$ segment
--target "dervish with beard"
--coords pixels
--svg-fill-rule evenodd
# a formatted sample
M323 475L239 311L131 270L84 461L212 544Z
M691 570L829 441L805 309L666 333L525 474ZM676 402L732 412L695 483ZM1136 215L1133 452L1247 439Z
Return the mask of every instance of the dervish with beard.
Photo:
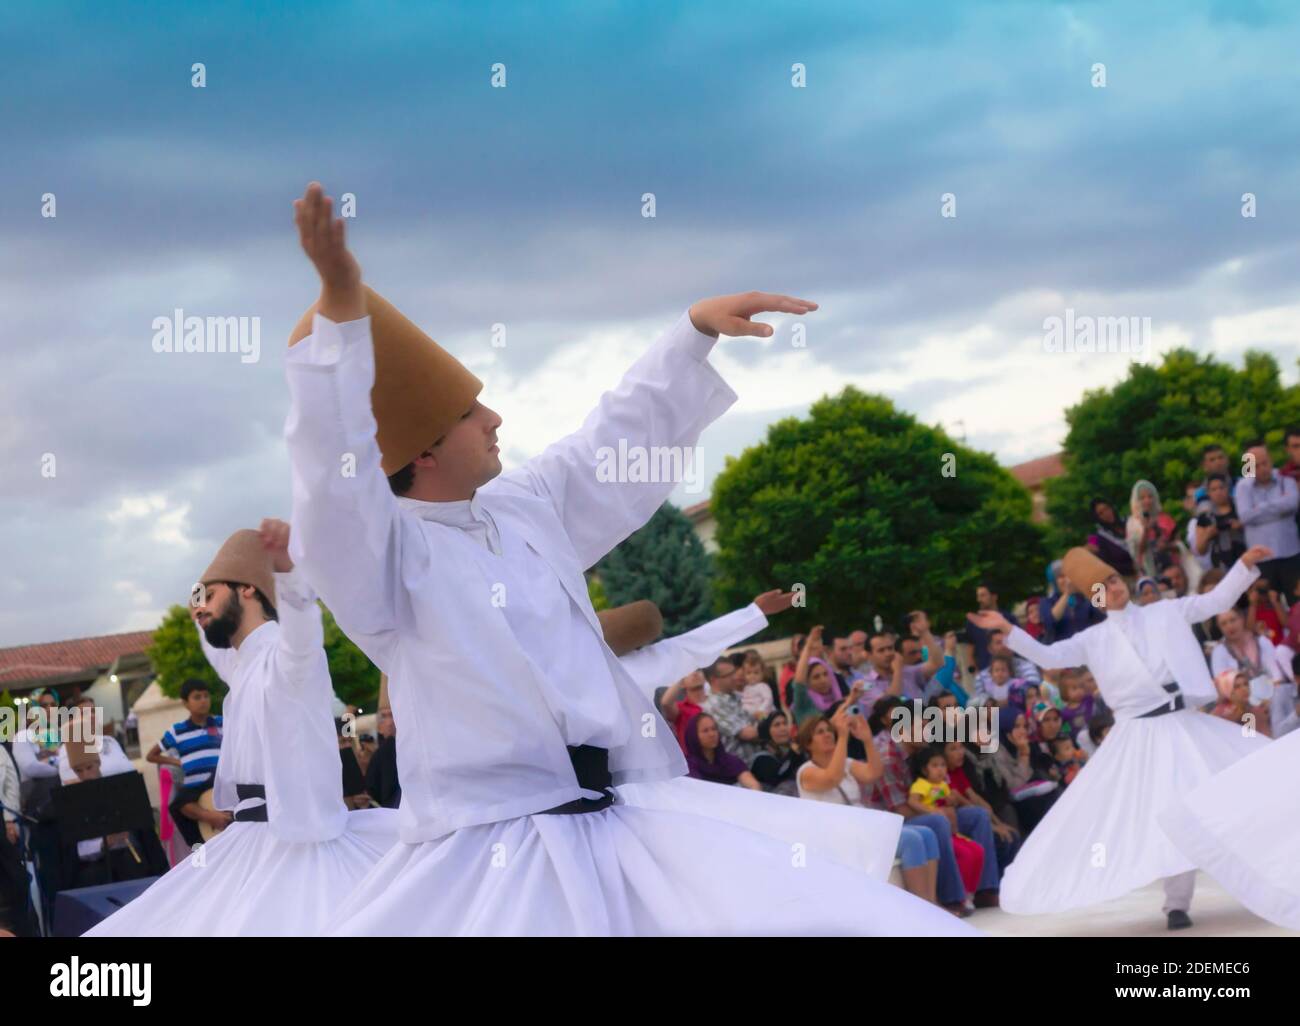
M215 778L215 806L233 813L233 822L120 910L88 931L86 936L317 936L335 907L396 841L396 812L386 809L348 810L343 799L339 752L332 711L333 692L323 642L321 613L315 596L288 556L289 524L268 518L258 530L237 530L221 547L191 596L191 610L207 660L230 689L224 701L224 738Z

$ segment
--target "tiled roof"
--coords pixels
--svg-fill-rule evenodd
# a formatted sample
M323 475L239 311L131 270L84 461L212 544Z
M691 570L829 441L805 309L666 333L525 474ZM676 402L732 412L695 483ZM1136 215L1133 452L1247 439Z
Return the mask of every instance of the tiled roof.
M1061 476L1065 472L1061 452L1025 462L1008 468L1009 472L1014 476L1027 488L1032 488L1049 479Z
M0 649L0 686L15 682L34 683L82 674L90 675L100 673L122 656L142 654L152 643L152 631L141 631Z

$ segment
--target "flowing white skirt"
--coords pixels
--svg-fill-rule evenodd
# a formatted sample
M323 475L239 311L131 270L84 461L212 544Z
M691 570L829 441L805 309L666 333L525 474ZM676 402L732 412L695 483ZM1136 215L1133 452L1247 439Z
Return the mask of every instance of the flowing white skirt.
M85 933L86 937L154 936L318 936L340 902L398 840L398 813L387 808L350 811L346 832L330 841L289 843L278 838L262 823L235 822L169 870L135 899Z
M836 863L810 837L808 845L759 832L726 820L746 818L741 804L759 807L723 785L691 781L686 785L635 785L615 805L599 812L575 815L536 815L462 829L432 842L396 845L341 906L329 932L338 935L662 936L667 935L978 935L953 915L863 871ZM772 801L800 802L796 799L755 795L764 804L759 818L770 822ZM715 787L729 797L690 796L688 788ZM864 829L879 838L884 832L874 817L862 815ZM697 802L704 815L680 810ZM662 807L642 807L627 800L640 799Z
M894 813L755 791L740 786L724 786L688 777L679 777L668 781L623 785L616 790L629 805L666 811L686 812L728 822L785 842L887 882L896 856L903 817Z
M1300 767L1300 730L1266 745L1262 750L1240 761L1188 792L1159 818L1162 827L1184 856L1210 875L1250 911L1278 925L1300 930L1300 792L1295 786L1296 772Z
M1266 746L1267 739L1243 736L1242 727L1203 713L1184 710L1162 716L1119 720L1099 748L1030 835L1001 880L1000 905L1009 914L1040 914L1058 912L1111 900L1160 879L1195 869L1195 865L1170 842L1156 820L1176 799L1226 767Z

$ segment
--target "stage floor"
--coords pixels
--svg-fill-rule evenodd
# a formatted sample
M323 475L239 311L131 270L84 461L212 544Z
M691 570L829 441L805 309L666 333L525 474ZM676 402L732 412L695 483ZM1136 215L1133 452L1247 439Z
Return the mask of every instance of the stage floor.
M1204 873L1199 873L1190 913L1194 925L1187 930L1167 931L1162 913L1163 887L1157 883L1105 904L1059 914L1035 916L1014 916L997 909L978 909L966 922L991 936L1160 936L1170 937L1300 936L1300 932L1283 929L1250 913Z

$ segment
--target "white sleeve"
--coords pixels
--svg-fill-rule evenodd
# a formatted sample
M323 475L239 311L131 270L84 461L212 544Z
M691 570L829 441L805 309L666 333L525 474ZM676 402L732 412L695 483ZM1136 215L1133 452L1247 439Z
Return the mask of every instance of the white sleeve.
M13 754L21 772L25 778L34 779L56 777L60 774L54 761L43 761L38 758L36 744L27 738L15 739L13 745Z
M754 603L725 615L683 634L651 644L620 658L620 662L646 694L652 699L657 688L671 684L715 659L726 649L753 635L767 626L767 618Z
M1192 624L1204 621L1233 607L1238 599L1260 575L1259 569L1249 567L1239 558L1220 582L1209 592L1175 600L1179 605L1180 612L1185 621Z
M316 314L312 334L290 348L285 362L291 400L285 431L292 475L291 557L350 637L370 636L371 645L390 643L396 624L396 595L399 587L402 534L400 511L382 468L370 395L374 380L374 358L369 317L339 324Z
M280 627L279 642L275 656L277 678L292 682L299 682L319 669L319 657L323 652L323 632L322 615L313 590L304 577L296 568L286 573L275 573L276 601Z
M683 474L702 431L735 402L737 396L706 359L717 340L696 330L686 311L626 373L614 390L605 393L578 431L558 441L518 469L503 475L489 487L517 486L551 501L584 567L588 568L648 520L675 488L674 472ZM628 481L632 475L618 473L620 453L630 460L640 453L648 470L652 480Z
M1074 635L1069 638L1046 645L1039 643L1018 626L1013 626L1005 642L1011 650L1029 660L1038 667L1047 668L1071 668L1087 664L1086 643L1083 639L1091 628Z

